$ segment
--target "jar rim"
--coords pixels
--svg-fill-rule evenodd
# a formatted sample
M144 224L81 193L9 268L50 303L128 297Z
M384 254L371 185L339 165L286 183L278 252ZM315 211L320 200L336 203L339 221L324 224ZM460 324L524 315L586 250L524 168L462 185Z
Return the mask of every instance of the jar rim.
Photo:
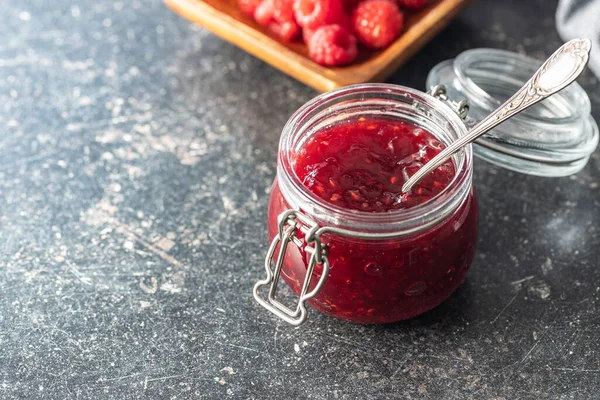
M376 104L380 100L393 103L393 111L399 113L399 117L419 116L421 122L431 117L430 126L421 125L446 145L466 133L467 129L460 117L448 106L433 96L418 90L398 85L373 83L349 86L319 95L300 107L288 121L283 130L280 140L277 179L283 195L291 206L306 212L322 223L357 231L409 231L413 232L421 226L426 227L451 215L466 199L472 185L472 150L471 145L454 155L456 173L449 185L433 198L414 207L386 212L369 212L345 209L325 201L304 186L293 169L293 151L300 137L305 134L318 117L322 117L338 106L349 107L354 101L360 107L364 107L372 101ZM432 129L434 114L438 122L445 124L445 128Z

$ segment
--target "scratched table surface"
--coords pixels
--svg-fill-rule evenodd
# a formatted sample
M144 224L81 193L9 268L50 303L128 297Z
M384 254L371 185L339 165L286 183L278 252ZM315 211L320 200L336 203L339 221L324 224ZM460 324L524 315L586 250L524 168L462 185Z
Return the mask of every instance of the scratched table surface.
M383 326L365 326L342 322L311 311L306 325L295 329L277 320L253 301L250 288L263 272L261 264L267 247L265 229L268 192L275 173L278 138L286 119L316 92L168 11L161 1L5 0L0 10L0 386L1 399L600 399L600 158L597 152L578 176L547 180L517 174L477 161L475 179L481 203L480 239L477 255L465 283L443 305L411 321ZM554 29L553 2L480 0L463 13L436 39L389 81L423 89L427 70L437 63L473 46L505 48L544 58L561 43ZM600 83L588 72L580 81L589 93L599 119Z

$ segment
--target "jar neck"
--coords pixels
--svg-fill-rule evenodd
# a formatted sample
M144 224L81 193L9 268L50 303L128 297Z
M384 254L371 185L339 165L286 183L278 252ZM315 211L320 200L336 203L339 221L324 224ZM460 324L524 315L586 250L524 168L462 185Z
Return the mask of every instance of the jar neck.
M442 221L452 214L466 199L471 189L472 181L472 150L470 146L453 156L456 173L449 185L435 197L422 204L406 209L377 213L364 212L345 209L324 201L306 188L294 172L294 156L308 138L323 128L339 122L367 116L382 116L407 121L428 131L440 141L447 145L466 133L466 127L456 113L441 101L425 93L398 85L380 84L366 84L351 86L318 96L299 109L290 119L284 128L280 141L277 177L282 194L292 208L303 211L322 226L330 226L357 232L412 234Z

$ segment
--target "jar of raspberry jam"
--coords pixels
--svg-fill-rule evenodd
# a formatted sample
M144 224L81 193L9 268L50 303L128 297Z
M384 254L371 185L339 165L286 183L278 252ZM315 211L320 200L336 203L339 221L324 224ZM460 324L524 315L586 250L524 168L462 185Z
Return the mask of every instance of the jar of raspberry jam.
M402 184L425 163L507 99L540 67L541 62L517 53L488 49L474 49L434 66L427 79L428 93L396 85L372 84L352 86L319 96L298 110L285 126L280 143L277 175L271 193L268 216L268 234L271 244L265 262L266 277L254 286L254 297L262 306L293 325L300 325L307 317L306 303L328 315L359 323L386 323L412 318L438 305L452 293L465 277L473 258L477 240L477 200L472 180L473 154L502 167L527 174L546 176L564 176L578 172L585 166L599 142L599 128L590 113L590 101L584 90L575 83L497 127L455 155L407 193L401 191ZM285 306L276 294L281 279L299 296L293 306Z
M472 181L473 160L470 146L441 166L407 193L401 191L402 184L419 168L448 144L467 132L457 111L436 97L410 88L384 84L367 84L349 87L319 96L298 110L285 126L280 143L277 175L271 192L268 215L268 234L271 245L266 260L267 277L255 285L254 294L259 303L289 323L299 325L307 318L306 303L328 315L359 323L387 323L411 318L435 307L448 297L463 280L471 264L476 249L478 212L476 196ZM281 277L300 298L294 307L285 306L275 295Z

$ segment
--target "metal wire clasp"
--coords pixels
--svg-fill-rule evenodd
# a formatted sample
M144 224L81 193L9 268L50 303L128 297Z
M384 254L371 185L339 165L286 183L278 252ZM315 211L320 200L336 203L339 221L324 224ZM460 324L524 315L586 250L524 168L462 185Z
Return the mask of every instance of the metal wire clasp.
M319 225L300 211L288 210L278 216L278 233L272 241L265 260L266 278L256 283L253 290L254 297L258 303L271 312L292 325L297 326L303 323L307 317L306 302L318 294L324 284L329 272L329 261L327 255L327 247L320 242ZM275 296L287 247L291 242L311 255L297 305L294 311L277 300ZM312 291L308 292L313 274L314 269L316 265L322 265L323 269L318 281ZM267 299L260 297L260 289L264 286L269 286ZM281 243L278 258L273 266L273 259L275 250ZM297 231L304 232L304 240L297 237Z
M458 114L461 119L465 120L469 111L469 105L467 100L463 100L458 102L450 99L447 94L447 88L443 85L437 85L431 87L427 93L436 98L444 102Z

